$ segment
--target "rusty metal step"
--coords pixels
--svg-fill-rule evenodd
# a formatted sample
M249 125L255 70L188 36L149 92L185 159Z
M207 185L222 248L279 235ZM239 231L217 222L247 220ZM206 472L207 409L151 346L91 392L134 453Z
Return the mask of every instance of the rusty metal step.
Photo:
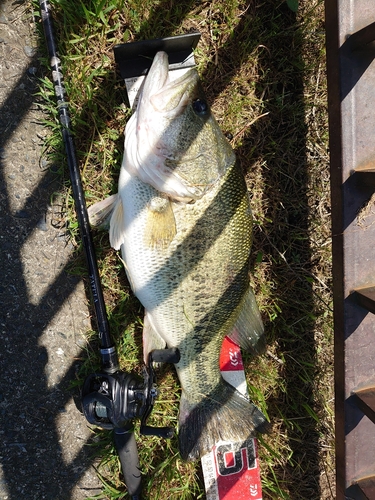
M369 500L371 500L375 499L375 476L367 476L369 477L364 477L358 480L356 484L357 484L360 489L366 496Z
M353 392L354 400L356 404L369 419L375 424L375 384L367 387L363 387L354 391Z
M346 500L375 500L375 476L365 475L359 479L353 481L353 484L348 488Z
M370 24L359 30L354 33L350 34L349 39L352 50L359 50L363 48L375 40L375 22Z
M371 286L369 287L361 288L354 290L355 298L359 305L366 309L370 312L374 314L375 314L375 286Z
M371 161L361 166L358 166L355 170L356 173L363 174L367 173L371 174L375 173L375 161Z

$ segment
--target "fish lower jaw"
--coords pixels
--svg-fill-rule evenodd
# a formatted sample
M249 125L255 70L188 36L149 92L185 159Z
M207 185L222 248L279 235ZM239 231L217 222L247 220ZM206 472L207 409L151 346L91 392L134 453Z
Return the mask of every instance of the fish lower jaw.
M129 165L128 170L131 175L135 175L143 182L152 186L157 191L169 197L173 200L186 203L199 199L202 195L201 190L195 187L190 185L182 179L176 174L170 171L166 172L163 166L162 166L155 161L152 167L150 167L145 164L139 163L139 166Z

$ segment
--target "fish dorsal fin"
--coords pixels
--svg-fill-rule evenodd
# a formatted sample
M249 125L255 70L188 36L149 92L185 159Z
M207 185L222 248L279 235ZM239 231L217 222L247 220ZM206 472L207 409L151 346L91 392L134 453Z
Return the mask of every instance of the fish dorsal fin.
M109 237L111 246L116 250L119 250L125 239L125 232L124 219L123 206L122 201L120 196L118 196L116 203L114 207L110 222Z
M115 206L117 200L118 194L116 193L96 203L88 208L89 223L92 227L104 230L108 230L111 216Z
M145 237L145 244L152 248L167 248L170 244L176 234L176 223L171 202L169 198L161 195L155 195L151 200L147 208L147 215Z
M263 324L253 291L250 286L242 304L239 316L229 336L229 338L247 352L254 354L260 354L265 350L266 344Z

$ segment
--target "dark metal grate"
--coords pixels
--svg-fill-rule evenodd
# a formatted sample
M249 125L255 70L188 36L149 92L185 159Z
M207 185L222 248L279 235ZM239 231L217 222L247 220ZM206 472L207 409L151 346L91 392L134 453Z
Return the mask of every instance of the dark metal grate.
M375 45L375 0L325 0L326 12L326 32L331 178L334 317L335 341L336 445L337 499L375 499L375 261Z

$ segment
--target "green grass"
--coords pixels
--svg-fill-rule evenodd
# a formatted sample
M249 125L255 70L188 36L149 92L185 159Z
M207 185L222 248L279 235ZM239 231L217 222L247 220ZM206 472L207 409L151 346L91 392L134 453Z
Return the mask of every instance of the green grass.
M272 433L261 438L259 448L264 499L308 500L333 498L334 457L333 452L333 375L330 246L329 185L323 9L323 0L301 0L296 13L282 0L255 1L215 0L211 2L150 0L87 0L83 1L53 0L52 4L83 182L88 205L115 192L123 151L123 131L130 112L124 105L126 95L123 85L115 70L113 46L118 43L168 36L199 30L203 35L195 53L198 67L208 99L224 132L231 135L233 147L246 175L255 220L252 269L252 281L261 307L268 339L267 353L255 360L245 358L251 396L266 412L272 423ZM141 352L142 310L129 288L121 262L109 246L107 234L95 234L95 242L111 328L118 345L122 369L140 370ZM177 442L137 436L147 499L204 499L200 464L184 464L178 456ZM44 105L50 112L49 126L51 134L45 146L53 163L59 166L66 187L61 222L78 246L74 272L85 274L84 262L80 255L79 238L67 176L49 72L46 67L40 90ZM127 498L117 458L108 433L96 431L97 452L103 461L99 468L103 484L103 499ZM180 390L175 374L167 366L159 377L161 396L151 417L154 425L176 425ZM98 364L94 331L90 333L92 345L82 369L82 376ZM297 2L287 2L295 10Z

